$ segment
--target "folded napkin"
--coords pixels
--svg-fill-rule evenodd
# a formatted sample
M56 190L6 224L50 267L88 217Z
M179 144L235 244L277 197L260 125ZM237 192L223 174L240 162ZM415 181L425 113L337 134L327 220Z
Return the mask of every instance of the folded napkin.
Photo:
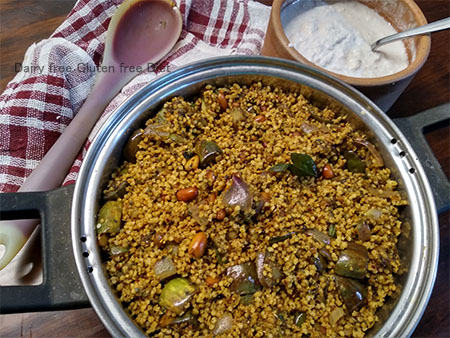
M22 184L64 130L83 103L90 91L103 54L107 27L116 7L123 1L111 0L79 0L66 19L50 38L30 46L25 55L21 70L9 84L0 98L0 192L16 192ZM136 77L113 99L94 128L65 180L64 185L70 184L74 182L86 151L92 139L105 120L123 100L158 76L184 65L205 58L235 54L259 54L270 15L270 8L255 1L243 0L228 1L224 0L176 0L183 17L183 30L179 40L173 49L164 59Z

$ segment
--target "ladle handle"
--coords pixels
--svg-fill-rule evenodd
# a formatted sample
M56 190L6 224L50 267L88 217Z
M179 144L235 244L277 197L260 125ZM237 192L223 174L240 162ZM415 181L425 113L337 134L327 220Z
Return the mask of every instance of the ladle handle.
M59 187L67 174L80 150L87 138L93 127L110 101L117 93L119 89L112 88L110 84L114 79L113 73L100 73L90 94L78 112L64 131L23 184L18 191L44 191L53 189Z
M370 46L372 50L374 50L381 46L386 44L392 42L402 39L414 36L419 35L435 32L442 30L449 29L450 27L450 17L448 18L442 19L429 24L394 34L378 40Z

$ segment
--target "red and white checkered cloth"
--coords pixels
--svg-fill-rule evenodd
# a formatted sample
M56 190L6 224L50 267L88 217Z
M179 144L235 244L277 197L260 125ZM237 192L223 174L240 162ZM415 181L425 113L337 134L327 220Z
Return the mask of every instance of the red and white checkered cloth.
M123 1L115 0L79 0L64 22L50 38L33 45L27 50L22 66L22 71L17 74L0 97L0 192L16 192L22 184L64 130L83 103L93 85L96 68L100 63L103 55L106 32L110 19L116 8ZM177 0L176 2L183 16L183 29L180 39L167 57L157 64L154 71L142 73L124 87L108 106L94 128L65 180L64 185L74 183L83 158L90 142L104 121L124 99L155 78L158 74L173 70L185 64L209 57L237 54L259 54L270 15L270 8L254 1L244 0Z

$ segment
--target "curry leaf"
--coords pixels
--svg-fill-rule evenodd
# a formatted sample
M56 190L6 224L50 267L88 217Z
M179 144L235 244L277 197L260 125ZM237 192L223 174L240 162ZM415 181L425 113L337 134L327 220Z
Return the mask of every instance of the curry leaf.
M318 173L316 165L313 159L309 155L296 153L291 153L291 158L292 164L289 169L293 174L300 177L303 176L312 176L317 177Z
M360 159L355 153L351 152L347 152L343 155L347 162L346 166L349 171L355 173L364 173L366 165L365 162Z

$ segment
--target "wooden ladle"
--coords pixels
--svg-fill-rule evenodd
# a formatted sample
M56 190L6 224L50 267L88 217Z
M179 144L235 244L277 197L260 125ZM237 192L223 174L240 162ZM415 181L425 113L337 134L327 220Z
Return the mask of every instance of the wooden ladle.
M98 73L92 91L81 108L56 142L20 188L18 192L43 191L54 189L60 186L94 125L101 115L107 105L127 82L140 72L147 69L160 60L172 49L181 34L182 24L182 15L172 0L125 0L117 9L112 18L107 31L102 67L106 71ZM0 271L8 264L20 250L38 224L37 220L0 221L0 243L5 247L3 255L0 259Z

